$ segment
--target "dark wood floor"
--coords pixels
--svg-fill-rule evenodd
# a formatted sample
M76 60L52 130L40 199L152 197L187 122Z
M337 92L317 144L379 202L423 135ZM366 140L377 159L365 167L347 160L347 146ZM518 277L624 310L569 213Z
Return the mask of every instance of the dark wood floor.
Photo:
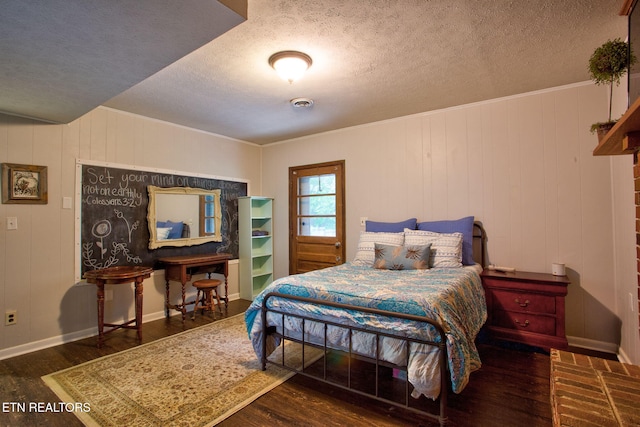
M449 402L449 424L456 426L522 426L531 427L551 425L549 397L549 357L544 354L484 344L479 346L483 365L480 370L472 374L470 383L460 395L451 395ZM301 376L295 376L221 423L222 427L243 426L431 426L437 423L408 411L352 394ZM102 349L96 348L96 338L89 338L0 361L0 426L59 426L70 427L82 425L74 415L67 413L23 413L10 411L10 402L59 402L58 398L41 380L41 376L103 356L136 346L135 331L120 330L108 335ZM183 326L179 315L143 324L143 342L148 342L214 321L210 316L197 316L195 321L188 318ZM243 313L249 303L245 301L231 301L228 316Z

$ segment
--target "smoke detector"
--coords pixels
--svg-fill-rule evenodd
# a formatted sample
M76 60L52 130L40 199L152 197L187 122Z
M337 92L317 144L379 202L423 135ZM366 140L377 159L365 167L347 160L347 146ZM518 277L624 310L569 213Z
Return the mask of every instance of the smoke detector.
M312 99L306 98L295 98L290 100L290 104L295 108L310 108L313 106L314 102Z

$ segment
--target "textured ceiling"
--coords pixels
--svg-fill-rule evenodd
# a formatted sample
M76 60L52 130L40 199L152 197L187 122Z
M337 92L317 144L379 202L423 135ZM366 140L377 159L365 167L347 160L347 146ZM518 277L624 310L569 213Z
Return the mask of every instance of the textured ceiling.
M60 123L70 122L202 46L244 20L242 9L237 13L216 1L188 0L54 0L1 0L0 5L0 112Z
M411 114L588 80L587 61L594 49L608 39L626 36L627 19L618 15L622 0L315 0L248 0L248 20L102 104L109 107L260 144ZM268 57L279 50L300 50L313 57L313 65L302 80L291 85L280 80L268 64ZM288 100L297 97L310 97L316 102L311 109L293 109ZM119 31L136 40L138 34L128 25L113 24ZM137 52L131 52L131 57L121 57L114 66L137 62ZM78 80L76 91L92 92L92 83ZM175 2L154 2L152 8L174 8ZM165 27L158 25L158 45L166 42L160 37ZM0 84L4 87L7 80L0 66ZM71 29L57 27L57 31L72 33ZM82 38L75 41L81 49L85 42ZM48 32L48 21L38 22ZM152 51L157 44L150 40L148 48ZM23 55L28 58L33 53L24 50ZM17 84L14 91L26 89ZM69 3L84 4L80 0ZM10 112L4 104L0 108Z

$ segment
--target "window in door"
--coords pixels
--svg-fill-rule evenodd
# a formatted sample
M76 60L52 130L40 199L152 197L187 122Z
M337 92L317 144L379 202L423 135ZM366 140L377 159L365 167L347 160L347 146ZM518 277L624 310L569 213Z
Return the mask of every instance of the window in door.
M335 174L325 174L323 175L305 176L299 178L298 211L298 234L305 236L325 236L336 237L336 178Z

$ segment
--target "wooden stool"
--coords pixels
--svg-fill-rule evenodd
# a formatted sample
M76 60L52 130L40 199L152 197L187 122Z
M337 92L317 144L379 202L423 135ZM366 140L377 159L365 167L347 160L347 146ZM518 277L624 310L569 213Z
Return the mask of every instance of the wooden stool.
M197 289L197 293L192 318L194 320L197 309L208 310L214 313L214 319L215 317L215 311L213 297L215 297L221 316L222 314L221 302L218 291L218 287L222 284L222 281L217 279L203 279L192 282L192 285ZM200 295L201 291L203 294L201 299Z

